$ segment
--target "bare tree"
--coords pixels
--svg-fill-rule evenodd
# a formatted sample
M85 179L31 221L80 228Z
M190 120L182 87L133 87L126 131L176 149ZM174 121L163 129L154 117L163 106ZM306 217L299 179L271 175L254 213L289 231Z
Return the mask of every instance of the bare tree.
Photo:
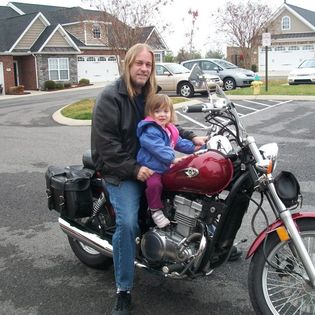
M195 49L194 45L194 41L195 31L199 29L197 28L196 30L196 22L199 15L198 10L195 10L189 9L188 13L191 17L191 25L190 30L187 34L186 32L186 37L188 37L188 42L189 52L192 53Z
M109 43L112 48L126 51L133 45L138 42L142 42L146 39L144 35L144 27L154 25L162 32L169 26L166 23L162 24L159 15L162 7L166 6L173 2L173 0L133 0L135 1L127 0L81 0L86 3L90 3L90 6L96 8L100 11L105 13L104 18L111 24L109 34Z
M270 17L271 11L267 5L260 4L259 2L251 0L245 0L236 4L232 1L228 1L224 9L218 9L216 18L219 30L225 34L228 39L228 44L234 46L239 47L244 66L249 67L251 66L253 53L260 44L261 38L261 34L264 30L265 24Z

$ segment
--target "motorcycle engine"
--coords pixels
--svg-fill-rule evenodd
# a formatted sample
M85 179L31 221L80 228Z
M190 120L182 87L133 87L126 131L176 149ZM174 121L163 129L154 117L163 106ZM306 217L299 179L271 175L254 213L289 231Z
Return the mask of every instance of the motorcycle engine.
M194 242L183 242L196 231L197 219L199 218L202 208L201 204L178 195L174 199L176 228L170 227L163 229L154 228L151 230L145 233L141 241L141 249L144 256L149 262L158 263L162 263L166 262L177 263L185 262L195 255L198 249Z

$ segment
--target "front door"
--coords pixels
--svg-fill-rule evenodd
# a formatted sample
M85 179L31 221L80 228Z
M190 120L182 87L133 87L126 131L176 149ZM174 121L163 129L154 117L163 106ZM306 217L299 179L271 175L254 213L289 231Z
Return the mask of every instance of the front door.
M13 61L14 69L14 76L15 86L18 86L19 84L19 80L18 65L18 61L14 60L16 61Z

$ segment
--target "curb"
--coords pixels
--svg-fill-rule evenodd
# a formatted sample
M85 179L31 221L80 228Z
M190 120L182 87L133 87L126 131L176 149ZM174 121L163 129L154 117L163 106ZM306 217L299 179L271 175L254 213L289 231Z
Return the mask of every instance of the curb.
M53 113L52 117L54 121L62 125L75 126L91 126L91 120L82 120L69 118L62 115L61 112L63 109L64 108L68 106L69 105L66 105L58 110L54 113ZM175 104L174 107L175 109L179 109L180 108L184 105L188 105L199 104L202 102L200 101L194 100L190 100L188 101L187 101Z

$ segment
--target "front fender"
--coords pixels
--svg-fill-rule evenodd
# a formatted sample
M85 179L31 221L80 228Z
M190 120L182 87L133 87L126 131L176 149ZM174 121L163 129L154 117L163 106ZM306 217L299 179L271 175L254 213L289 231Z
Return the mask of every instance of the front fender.
M251 257L256 251L264 240L267 234L272 232L276 230L278 227L283 226L283 223L281 219L278 219L278 220L274 222L270 225L263 231L259 234L250 247L247 253L246 258L247 259ZM292 214L292 217L295 222L301 220L301 219L310 218L315 219L315 212L300 212L298 213Z

